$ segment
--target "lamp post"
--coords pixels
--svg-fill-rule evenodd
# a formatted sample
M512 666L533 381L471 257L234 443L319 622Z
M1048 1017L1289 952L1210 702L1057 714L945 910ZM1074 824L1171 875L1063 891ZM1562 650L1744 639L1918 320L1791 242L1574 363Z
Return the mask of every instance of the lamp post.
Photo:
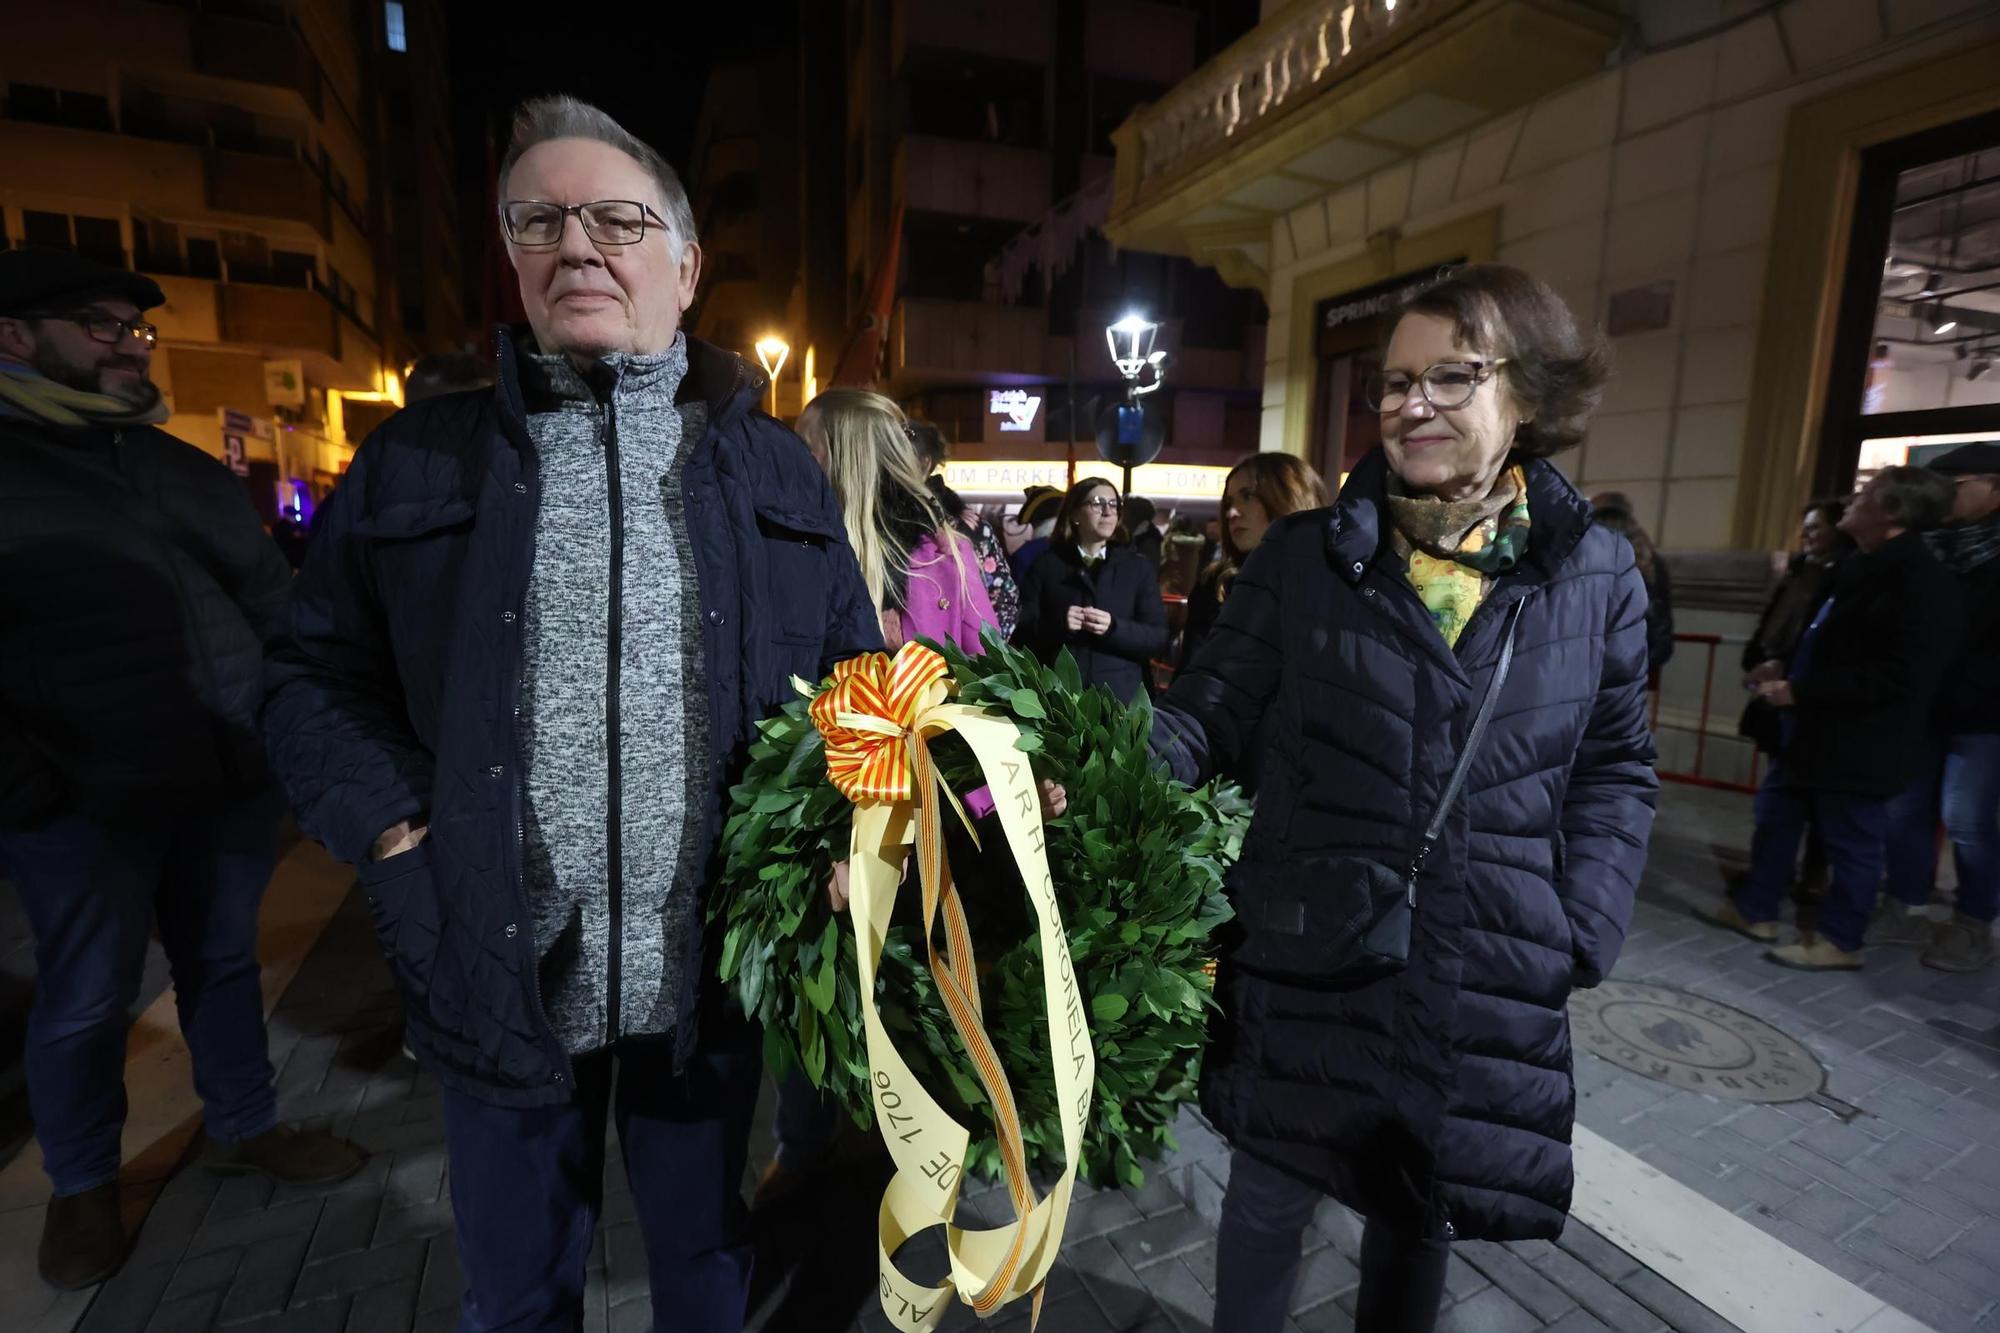
M1144 410L1139 400L1162 386L1169 357L1166 352L1155 347L1160 325L1136 313L1129 313L1105 329L1111 360L1127 384L1126 401L1117 407L1118 430L1121 441L1128 435L1135 446L1144 432ZM1132 485L1132 464L1125 461L1123 468L1123 494L1129 498Z
M760 363L766 372L770 385L770 412L773 417L778 415L777 396L777 381L790 351L789 343L775 334L767 334L756 341L754 349Z

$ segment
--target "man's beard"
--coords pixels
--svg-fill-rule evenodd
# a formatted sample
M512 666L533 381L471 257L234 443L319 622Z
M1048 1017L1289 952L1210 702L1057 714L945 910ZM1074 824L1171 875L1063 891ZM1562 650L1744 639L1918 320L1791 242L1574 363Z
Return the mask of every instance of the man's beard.
M82 392L100 394L113 398L139 412L149 411L162 400L160 388L145 377L142 366L117 357L110 362L79 366L63 358L53 347L39 347L31 364L37 373L52 381ZM105 371L113 367L133 370L142 377L135 379L123 379L111 384L105 383Z

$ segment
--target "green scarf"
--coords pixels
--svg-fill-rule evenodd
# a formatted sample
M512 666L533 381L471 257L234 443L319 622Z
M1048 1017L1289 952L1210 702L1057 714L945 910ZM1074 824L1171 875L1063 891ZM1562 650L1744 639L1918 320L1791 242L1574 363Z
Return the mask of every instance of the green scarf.
M1406 576L1447 644L1455 648L1464 628L1498 576L1513 568L1526 548L1531 529L1524 469L1516 465L1505 472L1485 498L1451 503L1434 497L1408 495L1392 477L1387 499L1395 551L1404 560Z
M10 412L59 427L116 427L158 424L167 420L171 412L156 391L150 405L140 407L115 396L75 389L45 377L17 361L0 361L0 413Z

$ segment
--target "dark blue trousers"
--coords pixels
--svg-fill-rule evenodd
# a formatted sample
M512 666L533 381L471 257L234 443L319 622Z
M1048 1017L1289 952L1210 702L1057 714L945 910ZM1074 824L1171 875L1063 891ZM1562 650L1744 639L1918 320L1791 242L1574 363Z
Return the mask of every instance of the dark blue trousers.
M283 799L268 792L218 811L136 814L108 823L72 815L35 831L0 833L0 867L16 884L34 937L37 978L24 1051L29 1101L47 1173L58 1196L79 1193L117 1179L127 1103L123 1078L129 1013L139 991L149 937L156 926L170 965L178 1013L209 1135L225 1139L249 1138L273 1127L277 1116L256 956L258 909L277 858Z
M520 1109L498 1107L450 1089L442 1100L459 1256L465 1282L459 1333L570 1333L582 1327L586 1266L602 1202L607 1111L614 1116L648 1264L656 1329L683 1333L738 1333L744 1321L753 1254L741 1191L750 1125L761 1076L761 1056L752 1038L736 1034L697 1055L677 1077L668 1042L629 1043L575 1060L575 1098L561 1105Z
M1799 851L1809 820L1819 828L1828 862L1831 885L1817 912L1817 931L1842 950L1859 951L1882 884L1885 869L1889 799L1792 787L1781 759L1772 765L1755 798L1750 870L1735 897L1740 912L1753 923L1775 920L1796 873Z

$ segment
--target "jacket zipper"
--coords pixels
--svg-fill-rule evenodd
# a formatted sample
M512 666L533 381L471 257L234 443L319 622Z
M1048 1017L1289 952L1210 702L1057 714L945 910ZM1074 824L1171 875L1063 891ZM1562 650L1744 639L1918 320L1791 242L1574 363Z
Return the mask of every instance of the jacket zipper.
M622 976L622 745L620 699L622 644L622 602L624 522L615 402L619 376L614 378L611 394L605 405L605 432L610 522L610 592L607 633L607 672L605 718L608 776L607 859L609 919L606 1042L616 1041L621 1033Z

